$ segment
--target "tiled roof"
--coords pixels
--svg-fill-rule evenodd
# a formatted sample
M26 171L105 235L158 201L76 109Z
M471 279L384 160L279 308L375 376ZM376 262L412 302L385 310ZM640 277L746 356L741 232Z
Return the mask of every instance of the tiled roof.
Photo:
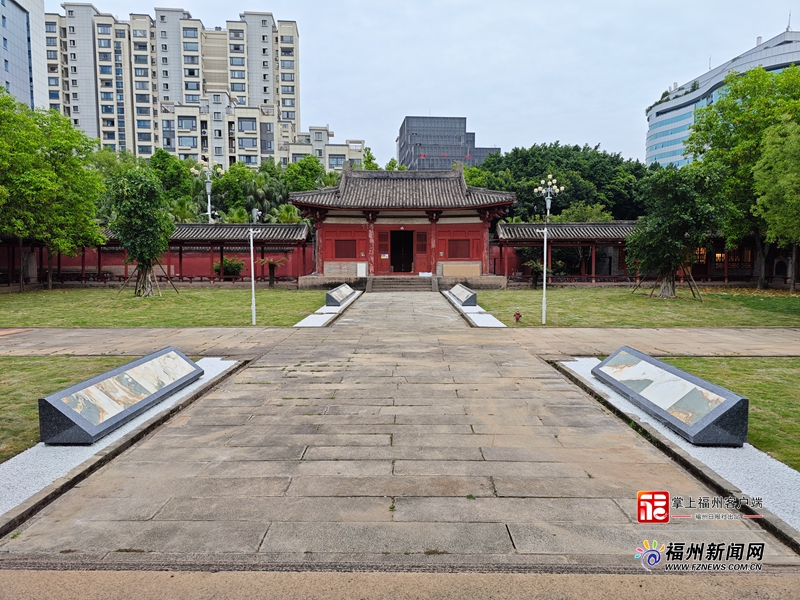
M610 241L623 241L632 233L637 221L612 221L610 222L580 223L548 223L548 239L556 241L583 241L587 240ZM543 233L544 223L498 223L497 228L497 237L500 241L513 242L543 241Z
M190 224L177 224L176 229L171 238L171 242L223 242L227 243L238 242L249 244L249 231L252 227L254 233L253 238L256 243L278 243L283 244L305 241L309 235L309 226L303 223L295 224L205 224L188 223ZM110 240L116 240L115 236L108 230L103 230L104 235Z
M426 210L477 208L512 204L516 198L513 193L474 188L466 185L462 170L455 169L448 171L344 171L339 187L306 192L296 192L289 195L290 202L297 205L330 209L383 210L401 210L405 209Z

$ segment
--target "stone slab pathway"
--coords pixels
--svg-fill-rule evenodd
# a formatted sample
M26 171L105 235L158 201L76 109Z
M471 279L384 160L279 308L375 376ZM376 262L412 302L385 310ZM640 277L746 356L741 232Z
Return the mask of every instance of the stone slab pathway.
M713 493L563 377L536 354L553 350L536 336L543 330L481 330L468 328L439 294L413 294L411 310L404 309L401 295L367 294L333 327L320 330L231 329L177 330L120 331L120 338L99 340L127 352L143 352L150 343L179 345L186 353L258 353L258 358L160 429L60 498L11 536L0 540L0 567L119 568L271 569L279 565L290 568L448 569L481 568L641 573L633 554L644 539L690 543L765 543L764 569L796 572L800 559L778 541L751 522L683 520L657 526L636 524L635 501L638 490L663 490L686 497L714 497ZM89 349L92 338L110 330L69 330L75 336L49 340L38 330L5 337L4 355ZM734 330L724 330L719 347L735 339ZM785 339L797 345L799 333L790 329Z

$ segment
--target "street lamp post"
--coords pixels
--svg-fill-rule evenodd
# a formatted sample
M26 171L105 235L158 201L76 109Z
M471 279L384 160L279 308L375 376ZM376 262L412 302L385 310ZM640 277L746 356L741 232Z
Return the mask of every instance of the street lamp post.
M557 186L557 180L549 174L547 180L541 180L540 185L534 191L545 198L546 212L545 226L543 231L544 235L543 254L543 287L542 310L542 324L546 325L546 302L547 276L549 268L548 253L547 245L548 239L548 227L552 198L564 191L564 187Z
M212 181L211 178L211 169L206 167L206 183L205 181L207 196L207 206L208 222L213 223L212 215L211 202Z
M254 243L253 239L254 231L252 227L249 230L251 278L251 319L252 325L256 325L256 310L255 287L254 251ZM262 213L259 209L253 208L251 212L254 224L258 222L258 220Z

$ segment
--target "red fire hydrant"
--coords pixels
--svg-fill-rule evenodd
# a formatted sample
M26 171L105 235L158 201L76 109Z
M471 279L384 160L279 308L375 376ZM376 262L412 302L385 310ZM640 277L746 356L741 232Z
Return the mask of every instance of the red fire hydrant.
M518 311L516 311L514 315L515 321L517 324L521 320L522 316L520 312Z

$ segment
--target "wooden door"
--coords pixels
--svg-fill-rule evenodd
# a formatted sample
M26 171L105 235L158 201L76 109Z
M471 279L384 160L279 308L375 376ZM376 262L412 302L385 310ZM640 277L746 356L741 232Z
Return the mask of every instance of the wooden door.
M415 270L418 272L428 272L430 268L429 266L428 253L428 236L426 231L416 231L415 256Z
M390 262L390 235L389 231L379 231L377 234L378 238L376 262L377 268L377 274L388 274L390 271L391 260Z

